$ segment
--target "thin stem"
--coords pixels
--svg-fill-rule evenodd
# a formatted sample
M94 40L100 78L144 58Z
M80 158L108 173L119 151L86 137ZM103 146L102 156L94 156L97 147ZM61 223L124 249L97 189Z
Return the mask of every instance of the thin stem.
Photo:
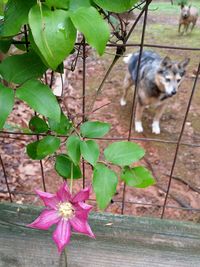
M49 55L50 56L52 60L54 60L54 56L48 43L45 35L45 22L43 14L42 5L43 4L39 1L38 3L40 11L42 26L41 24L42 28L42 31L41 31L43 39L44 39L44 43Z
M82 139L81 135L76 126L73 125L72 127L73 129L72 133L75 132L81 140L81 137Z
M68 267L68 263L67 254L67 248L65 248L64 251L64 255L65 263L65 267Z
M73 163L71 163L71 171L70 184L70 192L72 195L73 181Z

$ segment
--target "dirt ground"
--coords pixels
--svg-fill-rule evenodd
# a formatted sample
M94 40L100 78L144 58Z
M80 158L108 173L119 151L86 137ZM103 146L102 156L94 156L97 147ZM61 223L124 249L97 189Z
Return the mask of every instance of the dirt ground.
M126 187L125 204L124 213L139 216L160 216L171 169L175 151L177 145L168 143L139 141L146 151L145 159L140 162L152 171L157 182L155 186L144 189ZM200 163L200 147L183 145L179 149L178 157L174 172L166 211L165 218L184 220L200 221L200 179L199 171ZM36 139L31 137L17 135L18 140L9 138L2 139L0 150L3 159L14 201L20 203L27 203L40 204L34 193L35 188L42 188L40 162L30 160L25 153L25 144ZM192 74L197 67L199 59L199 52L173 50L153 49L163 56L168 55L175 60L181 60L186 57L190 57L191 59L186 78L182 84L178 93L171 101L161 121L161 134L158 136L151 133L151 125L154 109L145 110L143 118L145 132L141 134L134 133L133 126L131 137L135 138L139 137L157 139L168 141L178 141L184 117L194 81ZM127 138L129 130L133 92L129 92L127 105L123 108L119 104L126 67L121 58L112 71L94 105L94 109L106 105L90 115L88 119L110 122L112 126L110 133L105 137L112 138ZM193 33L183 37L177 34L177 14L172 14L170 18L168 14L162 14L156 15L150 12L148 20L145 43L169 45L179 45L182 37L182 47L198 47L196 38L200 38L200 22ZM86 64L86 112L90 111L91 105L94 100L95 91L101 82L113 58L114 49L109 48L102 58L97 57L94 51L89 49ZM65 100L69 110L75 114L82 114L82 61L78 60L76 71L67 73L68 85L65 90ZM200 144L200 124L199 120L200 112L200 85L199 78L181 142L192 144ZM62 181L53 169L54 159L50 158L43 161L46 187L49 192L54 192ZM15 107L9 119L9 123L19 124L26 128L33 112L25 105L16 101ZM121 212L121 204L123 192L123 183L121 182L118 187L116 195L106 211L117 213ZM0 199L8 200L4 176L0 171ZM140 38L142 23L140 23L132 35L130 43L138 43ZM92 180L90 167L86 165L86 186ZM111 141L98 141L102 151ZM75 181L75 191L82 186L82 181ZM129 48L126 53L135 51L139 48ZM168 31L171 27L172 39ZM91 202L95 205L93 194ZM168 42L164 41L168 34ZM187 210L192 208L198 211ZM191 38L196 39L192 43Z

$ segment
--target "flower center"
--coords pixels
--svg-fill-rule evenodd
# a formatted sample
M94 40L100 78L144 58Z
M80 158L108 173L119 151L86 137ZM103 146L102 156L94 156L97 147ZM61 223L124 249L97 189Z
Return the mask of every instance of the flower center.
M73 217L74 215L74 210L72 204L68 202L62 202L58 204L58 209L59 215L63 217L64 219L68 219Z

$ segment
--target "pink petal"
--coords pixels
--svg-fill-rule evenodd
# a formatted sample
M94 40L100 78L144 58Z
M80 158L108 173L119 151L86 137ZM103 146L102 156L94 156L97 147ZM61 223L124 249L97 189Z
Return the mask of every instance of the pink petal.
M56 230L53 233L53 239L57 246L59 254L60 253L61 253L65 246L69 243L71 234L71 227L69 221L64 219L61 219L57 226Z
M47 230L48 229L54 224L59 223L57 222L61 219L60 218L58 214L55 210L44 210L40 215L35 221L28 225L26 226L39 229L43 230Z
M75 210L75 216L79 218L80 219L86 220L88 219L88 215L92 208L93 208L92 206L82 202L78 202L80 203L76 203L74 206Z
M53 209L57 209L57 204L58 206L59 201L58 197L54 194L52 194L38 190L36 190L36 192L42 200L44 202L45 206L49 207Z
M88 204L83 202L81 202L77 203L75 206L74 204L75 208L77 205L77 209L82 209L90 211L90 210L94 207Z
M72 202L74 203L78 202L82 202L88 199L90 194L91 188L92 187L88 187L84 189L83 189L80 191L73 197Z
M71 199L71 194L68 187L66 182L65 181L57 192L57 196L59 200L63 202L68 201L72 200Z
M70 218L70 223L74 229L76 231L84 234L89 236L93 238L95 238L95 236L92 231L87 221L85 220L80 219L80 218L75 217L71 219Z

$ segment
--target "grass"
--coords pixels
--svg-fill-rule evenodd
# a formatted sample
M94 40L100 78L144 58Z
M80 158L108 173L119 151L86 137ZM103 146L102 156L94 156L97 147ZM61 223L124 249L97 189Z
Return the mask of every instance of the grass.
M147 27L145 37L145 43L158 44L160 44L172 46L182 46L186 47L199 48L200 46L200 30L196 27L193 31L192 33L188 33L187 35L182 35L178 34L178 25L160 24L162 23L156 22L154 23L148 24ZM136 29L136 30L133 34L130 42L139 43L141 38L140 36L141 30L141 26Z
M171 6L170 0L168 2L164 1L155 1L150 5L150 9L148 18L147 23L145 38L145 43L152 44L172 46L188 47L195 48L200 48L200 28L198 24L191 33L186 34L182 35L178 34L178 25L180 10L180 6L175 4ZM137 25L137 26L129 42L132 43L140 43L141 39L142 23ZM170 52L175 56L178 55L183 56L185 55L190 57L190 54L194 53L194 63L198 62L198 56L195 56L200 52L192 52L188 51L186 52L182 52L175 50ZM200 0L190 1L190 3L199 7L200 10ZM160 55L167 53L162 49Z
M149 9L152 14L153 11L155 15L160 15L160 13L167 15L179 15L180 11L180 7L177 3L176 0L173 0L174 4L172 5L170 0L166 1L162 1L152 0L152 2L149 7ZM188 3L200 9L200 1L198 0L189 0Z
M157 13L164 12L166 14L179 14L180 12L180 6L176 4L176 2L177 1L173 0L174 4L172 5L170 2L170 0L167 2L155 1L153 0L151 4L150 5L150 9L153 10L155 9L155 14ZM200 8L200 1L198 0L193 0L189 1L189 4L192 4L192 6L196 6L196 7Z
M162 24L156 23L151 25L151 26L147 28L146 40L144 41L150 41L154 40L155 42L154 43L162 43L167 45L178 46L190 47L197 48L200 46L200 32L198 28L195 28L192 33L188 33L187 35L179 35L178 32L178 26L174 26L167 24Z

